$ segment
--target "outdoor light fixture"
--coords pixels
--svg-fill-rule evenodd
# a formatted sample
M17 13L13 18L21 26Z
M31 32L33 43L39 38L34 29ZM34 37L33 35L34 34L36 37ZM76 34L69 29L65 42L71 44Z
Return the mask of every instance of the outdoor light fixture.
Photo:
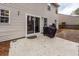
M51 9L51 5L52 4L48 3L48 7L47 7L50 12Z
M18 17L20 15L20 11L18 11Z

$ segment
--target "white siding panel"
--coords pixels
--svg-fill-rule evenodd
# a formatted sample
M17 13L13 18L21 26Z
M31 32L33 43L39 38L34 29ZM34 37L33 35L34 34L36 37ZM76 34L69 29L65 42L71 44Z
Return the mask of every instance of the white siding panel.
M7 5L5 6L4 4L0 4L0 9L3 9L10 10L10 24L0 24L0 41L3 41L17 38L25 36L25 27L24 29L25 25L25 17L24 19L25 14L24 11L23 13L21 9L20 11L22 14L21 13L19 17L18 14L19 13L17 13L19 9L14 8L10 7Z

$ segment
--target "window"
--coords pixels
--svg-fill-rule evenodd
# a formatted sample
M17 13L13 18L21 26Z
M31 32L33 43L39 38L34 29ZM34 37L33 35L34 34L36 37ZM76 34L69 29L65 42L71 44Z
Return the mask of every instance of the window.
M9 11L7 10L0 9L0 23L9 23Z
M47 25L47 18L44 18L44 27L48 26Z

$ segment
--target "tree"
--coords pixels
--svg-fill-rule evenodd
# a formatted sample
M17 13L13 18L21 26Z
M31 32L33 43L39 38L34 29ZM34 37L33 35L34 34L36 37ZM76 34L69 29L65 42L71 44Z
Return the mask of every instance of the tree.
M77 15L79 15L79 8L78 8L73 12Z

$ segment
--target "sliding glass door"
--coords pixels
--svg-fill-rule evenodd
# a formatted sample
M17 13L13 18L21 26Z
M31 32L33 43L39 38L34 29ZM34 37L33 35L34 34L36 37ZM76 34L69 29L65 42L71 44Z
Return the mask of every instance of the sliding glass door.
M27 18L27 34L31 34L40 32L40 17L37 17L28 15Z

